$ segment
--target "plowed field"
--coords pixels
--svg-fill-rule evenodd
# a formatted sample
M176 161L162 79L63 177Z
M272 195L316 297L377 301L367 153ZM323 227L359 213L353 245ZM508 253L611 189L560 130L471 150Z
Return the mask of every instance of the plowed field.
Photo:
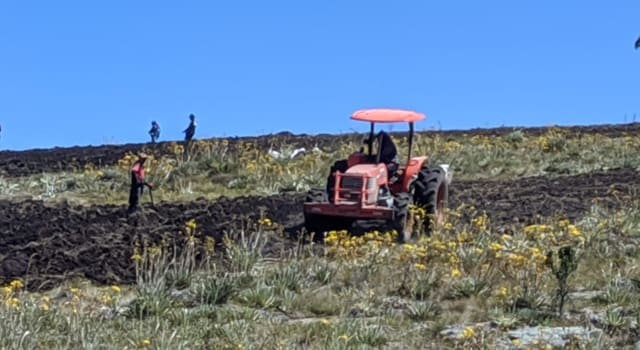
M232 199L221 199L213 202L199 201L186 204L161 203L155 208L145 208L144 213L127 219L124 207L108 206L81 207L35 201L14 202L0 201L0 284L17 277L25 278L31 289L46 289L54 286L70 276L82 276L100 283L131 283L135 277L131 258L134 240L158 242L164 238L177 238L186 220L196 219L204 234L218 237L228 230L237 230L259 217L261 212L285 227L285 233L296 233L302 222L302 194L293 193L269 197L247 197ZM596 200L606 207L623 207L626 201L639 190L640 174L633 169L619 169L610 171L556 178L534 177L502 182L490 181L453 182L450 195L450 206L469 205L486 211L493 225L508 230L510 224L536 222L536 214L545 217L559 215L572 219L580 218ZM276 254L283 245L293 245L294 241L287 238L274 238L270 244L272 254Z

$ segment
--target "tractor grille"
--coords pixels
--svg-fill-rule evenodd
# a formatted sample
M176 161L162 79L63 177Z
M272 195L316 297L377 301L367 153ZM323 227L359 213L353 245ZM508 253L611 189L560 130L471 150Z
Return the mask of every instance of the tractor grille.
M362 187L363 181L363 177L343 176L342 179L341 187L345 189L354 190L360 191Z
M361 197L361 193L363 182L363 178L361 177L347 176L343 176L341 182L341 186L340 186L343 191L341 191L341 197L346 200L355 201L359 201Z

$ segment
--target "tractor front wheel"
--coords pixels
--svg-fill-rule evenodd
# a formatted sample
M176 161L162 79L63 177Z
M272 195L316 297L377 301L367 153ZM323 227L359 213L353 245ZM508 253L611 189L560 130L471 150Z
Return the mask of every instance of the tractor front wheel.
M400 242L407 243L412 240L413 230L413 221L411 216L410 207L413 202L411 196L407 193L402 193L394 198L394 211L393 228L398 232L398 238Z
M323 242L325 233L332 230L346 230L351 231L353 226L354 220L350 218L321 215L306 213L305 216L305 224L304 224L307 234L309 234L315 242ZM309 190L305 198L305 203L327 203L328 200L326 191L321 190Z
M311 235L314 241L322 241L324 232L322 225L323 221L321 216L310 214L305 214L305 219L304 226L307 233ZM322 203L327 202L327 196L325 191L312 189L307 192L305 199L305 203Z

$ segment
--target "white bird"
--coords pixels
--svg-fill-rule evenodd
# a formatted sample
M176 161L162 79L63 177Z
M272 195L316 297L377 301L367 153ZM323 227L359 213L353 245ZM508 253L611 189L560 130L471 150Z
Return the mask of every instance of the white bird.
M268 153L272 158L276 159L280 159L282 158L282 154L280 152L270 149L268 152Z
M305 156L306 154L306 149L304 148L297 148L299 149L295 149L290 156L290 159L294 159L300 156Z

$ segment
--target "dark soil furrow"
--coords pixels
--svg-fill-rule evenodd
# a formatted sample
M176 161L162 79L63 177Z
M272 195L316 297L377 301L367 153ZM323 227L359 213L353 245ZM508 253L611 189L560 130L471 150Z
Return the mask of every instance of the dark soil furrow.
M17 277L26 279L31 289L51 288L70 276L82 276L100 283L133 283L135 275L131 259L134 242L146 240L157 243L164 239L179 239L186 220L195 219L202 234L219 238L225 231L242 229L255 224L262 214L285 227L285 233L292 234L301 227L303 194L290 193L267 197L222 198L215 201L197 201L190 203L159 203L155 209L145 208L142 214L126 219L126 207L108 206L85 207L29 201L18 202L0 201L0 284ZM579 219L596 203L608 208L620 208L632 201L639 188L640 174L632 169L620 169L611 171L556 178L534 177L508 181L475 181L453 182L450 193L450 207L455 208L461 205L472 206L487 213L496 230L508 230L511 224L535 223L539 216L547 218L556 215L572 219ZM293 246L293 239L276 239L274 244ZM278 252L279 246L270 246L267 251Z

